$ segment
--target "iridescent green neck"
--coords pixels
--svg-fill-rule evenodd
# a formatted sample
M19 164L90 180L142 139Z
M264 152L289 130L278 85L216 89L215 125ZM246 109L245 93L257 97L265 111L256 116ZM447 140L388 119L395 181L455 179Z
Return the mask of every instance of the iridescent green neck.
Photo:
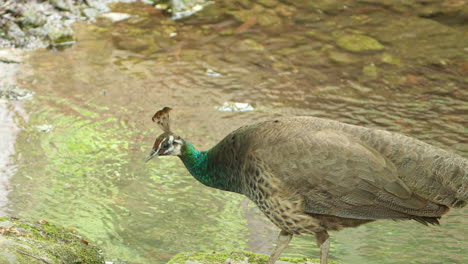
M199 181L205 185L215 188L223 190L229 190L227 183L224 178L224 174L222 172L215 169L211 166L209 166L209 151L197 151L193 145L189 141L184 140L184 145L181 150L182 154L183 155L179 156L190 173Z

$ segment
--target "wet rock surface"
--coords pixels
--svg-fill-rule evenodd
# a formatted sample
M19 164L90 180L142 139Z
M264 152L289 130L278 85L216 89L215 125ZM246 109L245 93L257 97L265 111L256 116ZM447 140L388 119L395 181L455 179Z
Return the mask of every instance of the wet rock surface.
M15 101L31 98L34 93L27 89L21 87L17 84L16 79L20 65L21 65L24 59L24 54L21 50L15 49L0 49L0 100Z
M72 44L75 39L71 25L74 22L85 19L94 19L99 13L109 11L108 4L119 0L107 0L103 1L89 0L74 0L68 1L64 0L34 1L19 0L19 1L8 0L0 2L0 48L15 47L30 49L42 48L42 47L66 45ZM131 0L120 0L122 2L131 2Z
M363 35L359 35L355 34L357 35L347 35L343 36L338 39L337 40L337 45L342 48L346 50L355 52L366 51L378 51L384 49L384 46L376 40L370 37Z
M100 264L104 263L101 251L72 230L56 226L43 220L35 221L30 221L14 218L0 217L0 263L5 264L26 264L47 263L51 264L74 263Z

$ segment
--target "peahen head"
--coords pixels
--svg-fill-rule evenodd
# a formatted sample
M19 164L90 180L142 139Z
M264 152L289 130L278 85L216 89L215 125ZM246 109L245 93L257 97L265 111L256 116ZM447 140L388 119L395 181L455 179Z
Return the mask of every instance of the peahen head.
M149 155L146 159L146 162L157 156L166 156L170 155L175 156L180 156L182 153L182 147L184 143L181 137L175 135L170 131L169 113L172 109L168 107L164 107L164 108L156 112L152 118L153 122L157 123L163 131L163 133L157 137L155 141L152 149Z

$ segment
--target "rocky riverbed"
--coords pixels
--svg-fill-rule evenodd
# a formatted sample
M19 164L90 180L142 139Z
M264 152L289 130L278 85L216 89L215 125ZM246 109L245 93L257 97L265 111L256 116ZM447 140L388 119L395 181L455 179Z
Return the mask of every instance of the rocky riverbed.
M59 0L41 1L8 0L0 2L0 48L11 47L16 47L28 49L32 49L44 47L72 44L75 40L71 24L80 20L92 20L101 13L109 11L108 4L115 2L132 2L132 0Z

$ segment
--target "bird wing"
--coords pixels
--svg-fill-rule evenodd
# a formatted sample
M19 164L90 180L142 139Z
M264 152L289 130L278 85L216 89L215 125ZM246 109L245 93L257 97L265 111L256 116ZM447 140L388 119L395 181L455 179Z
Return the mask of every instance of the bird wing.
M445 212L445 207L426 200L415 194L398 176L398 170L392 162L375 149L356 137L343 132L328 129L298 134L285 134L281 136L277 136L275 141L259 144L252 148L253 153L263 162L265 171L282 182L282 192L300 194L304 199L304 209L305 213L329 215L348 218L365 219L390 219L413 218L410 216L439 216Z

